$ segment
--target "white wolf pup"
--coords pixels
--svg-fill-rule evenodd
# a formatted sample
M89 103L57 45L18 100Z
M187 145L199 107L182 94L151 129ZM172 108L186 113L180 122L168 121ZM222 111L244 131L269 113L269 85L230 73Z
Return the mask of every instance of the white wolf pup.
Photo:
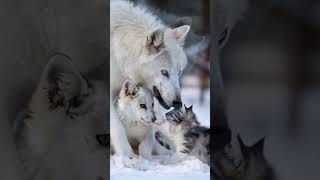
M18 122L19 124L16 129L16 142L28 179L37 180L60 180L69 179L88 180L86 179L98 180L107 179L107 158L108 154L106 146L106 142L102 142L99 134L104 134L107 130L107 93L107 89L103 82L90 81L83 77L72 64L70 60L63 56L54 56L49 62L44 71L39 84L31 99L28 108L28 113Z
M152 156L152 149L154 141L154 134L152 126L152 122L156 121L155 113L153 109L154 107L153 96L149 90L135 85L133 81L127 78L120 92L118 99L116 99L115 106L118 116L122 123L126 131L126 134L130 144L134 150L138 149L139 155L145 158L150 160Z
M110 130L112 143L115 149L116 153L132 157L133 153L126 137L125 130L118 117L114 108L113 101L118 95L125 78L130 78L137 84L149 89L163 107L167 109L173 106L181 107L181 102L179 78L187 63L187 59L183 49L184 41L189 31L190 26L186 25L178 27L173 29L165 25L154 15L144 7L136 6L127 1L111 1L110 6L110 87Z

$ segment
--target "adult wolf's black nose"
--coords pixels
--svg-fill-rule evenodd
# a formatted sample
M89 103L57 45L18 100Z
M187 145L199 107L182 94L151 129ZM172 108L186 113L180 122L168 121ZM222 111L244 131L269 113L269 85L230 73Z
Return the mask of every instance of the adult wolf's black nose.
M150 120L153 122L155 122L156 121L156 117L154 117Z
M182 102L180 101L173 101L173 102L172 106L177 109L181 108L182 106Z

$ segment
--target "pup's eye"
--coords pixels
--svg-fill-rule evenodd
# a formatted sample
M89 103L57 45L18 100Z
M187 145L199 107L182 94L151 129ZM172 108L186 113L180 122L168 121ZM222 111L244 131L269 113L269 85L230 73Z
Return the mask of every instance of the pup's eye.
M140 104L140 108L144 109L148 109L147 108L145 104Z
M169 78L169 74L167 70L161 70L162 75L167 76L165 77Z
M180 70L178 74L178 76L180 76L182 71Z
M152 107L154 107L154 103L152 103Z

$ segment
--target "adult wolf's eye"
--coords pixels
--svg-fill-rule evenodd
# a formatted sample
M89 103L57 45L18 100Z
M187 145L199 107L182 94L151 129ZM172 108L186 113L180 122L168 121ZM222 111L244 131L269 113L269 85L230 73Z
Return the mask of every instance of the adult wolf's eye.
M152 103L152 107L154 107L154 103Z
M182 71L180 70L178 74L178 76L180 76Z
M165 77L169 78L169 74L167 70L161 70L162 75L167 76Z
M145 104L140 104L140 108L144 109L148 109L147 108Z

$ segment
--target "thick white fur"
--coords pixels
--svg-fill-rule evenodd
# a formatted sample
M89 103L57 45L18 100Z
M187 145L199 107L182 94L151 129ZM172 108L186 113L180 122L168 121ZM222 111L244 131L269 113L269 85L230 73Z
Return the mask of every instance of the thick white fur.
M171 154L172 152L159 144L155 139L154 132L158 125L152 124L154 123L159 124L164 122L164 119L157 119L160 117L155 111L155 106L159 106L148 89L141 87L137 87L132 81L127 79L124 84L120 92L119 97L115 102L116 108L117 113L120 120L125 129L127 137L130 143L130 145L136 147L133 149L138 150L139 155L147 159L152 160L152 153L159 154ZM135 93L135 96L131 96L125 93L129 91ZM145 104L148 109L142 109L139 104ZM130 90L124 85L129 83L132 89ZM154 118L157 117L156 121L152 122L152 118Z
M115 112L113 101L118 94L120 90L125 78L131 78L136 84L140 84L151 91L155 85L157 87L165 103L169 106L178 98L180 98L180 93L179 78L187 62L186 56L182 48L184 40L190 28L188 25L172 29L166 26L146 9L142 7L138 7L126 1L111 1L110 8L110 83L111 87L110 96L110 118L111 142L115 149L116 153L128 156L134 155L126 137L125 130ZM159 52L150 54L146 47L147 41L155 31L160 31L164 34L161 42L163 46ZM169 72L170 78L165 77L160 71L164 69Z
M130 80L126 80L123 87L120 92L119 97L116 102L116 110L119 118L121 122L125 129L127 137L129 141L132 146L138 146L139 155L147 159L151 160L152 150L153 145L154 141L154 134L152 126L152 119L155 119L155 114L153 108L154 104L152 94L146 88L138 87ZM140 107L140 103L146 105L146 109Z

